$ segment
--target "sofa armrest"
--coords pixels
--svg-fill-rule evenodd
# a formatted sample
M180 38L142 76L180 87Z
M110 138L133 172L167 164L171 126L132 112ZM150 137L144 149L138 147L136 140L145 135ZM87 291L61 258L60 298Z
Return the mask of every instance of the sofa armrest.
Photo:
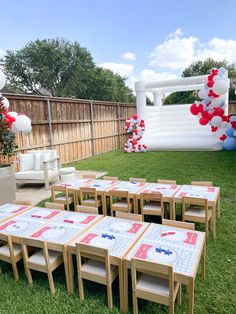
M10 167L11 165L11 170L12 174L15 174L18 170L19 172L19 160L14 160L16 161L12 161Z

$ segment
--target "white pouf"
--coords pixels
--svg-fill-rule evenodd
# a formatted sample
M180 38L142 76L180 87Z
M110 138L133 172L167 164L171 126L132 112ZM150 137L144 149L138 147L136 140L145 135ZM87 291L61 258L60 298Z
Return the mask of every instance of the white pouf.
M64 167L66 168L62 168L59 170L61 179L63 181L69 181L74 179L75 177L75 171L76 171L75 167Z

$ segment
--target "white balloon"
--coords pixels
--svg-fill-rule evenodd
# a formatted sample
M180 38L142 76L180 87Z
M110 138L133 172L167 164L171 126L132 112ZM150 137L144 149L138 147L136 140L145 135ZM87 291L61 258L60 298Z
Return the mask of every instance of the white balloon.
M208 90L204 88L203 88L199 90L198 94L199 98L204 99L208 97Z
M229 87L228 84L229 83L225 80L219 79L221 80L216 81L213 86L213 92L218 95L222 95L226 93Z
M14 127L14 122L11 127L11 132L16 133L18 133L20 131Z
M9 115L16 118L18 115L18 113L16 112L8 112L8 116Z
M0 70L0 90L4 87L6 82L6 78L5 75L1 69Z
M210 122L212 126L217 127L221 126L222 122L222 118L219 116L214 116L211 120Z
M30 124L30 126L26 131L25 129L24 133L30 133L32 130L32 126Z
M9 101L6 97L3 97L2 101L1 99L1 103L5 109L8 109L10 105Z
M13 129L19 132L22 131L26 131L31 125L31 120L25 115L18 115L16 118L15 122L12 125Z
M213 108L217 108L221 106L221 99L217 98L215 98L211 100L211 105Z
M220 78L217 74L215 77L214 75L213 81L216 82L216 81L220 80Z

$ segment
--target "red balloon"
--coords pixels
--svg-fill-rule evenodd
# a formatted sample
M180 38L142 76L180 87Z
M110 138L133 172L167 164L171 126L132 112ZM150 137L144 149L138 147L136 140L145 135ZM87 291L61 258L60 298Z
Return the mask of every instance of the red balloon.
M222 121L224 122L228 122L228 117L224 115L222 117Z
M209 113L207 111L203 111L202 113L202 117L208 119L209 121Z
M207 84L207 85L209 88L213 87L214 83L212 80L209 80Z
M224 109L222 108L216 108L213 113L213 116L221 116L221 118L224 114Z
M219 139L222 141L223 141L228 137L225 135L226 134L222 135Z
M199 119L199 123L202 125L207 125L209 121L209 119L204 117L203 117Z
M190 112L194 115L196 115L200 112L199 111L196 104L192 104L190 108Z
M211 132L216 132L218 128L219 127L211 126Z
M133 117L133 119L137 120L138 119L138 115L136 114L134 114Z

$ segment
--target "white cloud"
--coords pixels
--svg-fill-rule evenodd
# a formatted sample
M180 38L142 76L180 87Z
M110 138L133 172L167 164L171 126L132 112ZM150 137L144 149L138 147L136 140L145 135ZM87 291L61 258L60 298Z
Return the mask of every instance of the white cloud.
M180 28L176 29L173 33L172 31L167 37L168 38L180 37L184 35L183 30L182 32L182 28Z
M6 53L3 49L0 48L0 57L3 57Z
M127 60L132 61L136 60L136 56L135 53L129 52L125 52L122 56L123 59Z
M143 69L145 70L141 71L140 78L140 80L149 81L156 81L165 80L174 79L178 77L177 75L172 73L166 72L155 72L154 70L150 69Z
M169 34L166 40L162 43L156 46L152 51L148 57L150 60L150 66L160 67L171 68L169 69L177 70L182 69L186 67L193 61L196 47L198 43L198 38L191 36L187 38L182 38L183 33L182 33L181 29L177 29L174 33Z
M108 69L122 76L123 77L127 77L133 74L134 65L130 64L120 63L109 62L105 62L105 63L99 65L102 67L106 69Z
M204 60L210 57L217 60L221 60L225 59L231 63L236 63L236 41L230 39L212 38L209 42L203 43L196 37L190 36L185 38L181 28L179 28L174 32L169 34L164 42L156 46L151 52L148 56L149 60L150 60L149 65L156 67L167 68L173 70L182 70L187 67L193 62L199 60Z
M208 42L205 46L200 52L199 50L198 58L203 60L209 57L219 61L225 59L231 63L236 63L236 41L229 39L222 39L214 37L209 43Z

